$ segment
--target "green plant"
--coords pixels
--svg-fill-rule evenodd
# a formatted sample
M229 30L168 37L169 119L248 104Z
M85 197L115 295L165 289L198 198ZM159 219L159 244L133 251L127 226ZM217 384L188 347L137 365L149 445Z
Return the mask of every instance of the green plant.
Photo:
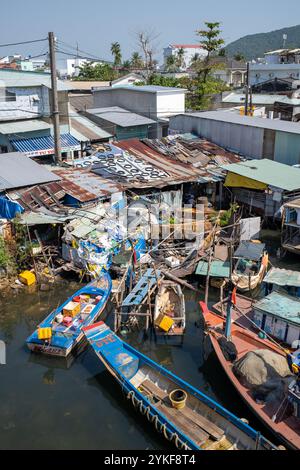
M0 268L7 270L12 263L11 255L3 237L0 237Z

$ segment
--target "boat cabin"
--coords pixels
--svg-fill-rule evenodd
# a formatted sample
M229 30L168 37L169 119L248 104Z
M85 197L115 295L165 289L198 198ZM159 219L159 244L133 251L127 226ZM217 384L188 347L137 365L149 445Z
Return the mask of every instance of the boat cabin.
M296 199L284 205L283 216L282 241L282 248L287 251L293 253L300 255L300 199Z
M269 335L296 349L299 345L300 337L300 302L297 298L276 292L272 292L272 293L255 303L253 309L253 319L256 325Z

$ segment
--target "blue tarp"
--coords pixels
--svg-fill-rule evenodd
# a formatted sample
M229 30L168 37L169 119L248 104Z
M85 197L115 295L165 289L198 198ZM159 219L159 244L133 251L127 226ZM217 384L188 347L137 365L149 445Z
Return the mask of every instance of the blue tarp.
M11 219L15 218L16 214L24 212L24 209L17 203L10 201L4 197L0 197L0 218L3 218L11 220Z

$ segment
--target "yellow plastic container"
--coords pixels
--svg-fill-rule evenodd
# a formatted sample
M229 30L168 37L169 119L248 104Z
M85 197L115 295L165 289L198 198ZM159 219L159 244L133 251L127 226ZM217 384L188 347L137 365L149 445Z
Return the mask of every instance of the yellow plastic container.
M169 395L169 398L172 404L173 408L174 408L179 410L184 408L186 404L187 397L187 393L183 390L179 389L175 389L177 390L173 390Z
M22 284L29 286L35 284L36 282L36 277L34 273L30 271L23 271L23 272L19 274L19 279Z
M52 329L49 327L45 328L38 328L38 339L43 340L48 340L52 338Z
M164 331L167 332L170 330L174 323L173 319L170 317L166 315L164 315L158 326Z
M81 309L81 304L78 302L74 302L70 301L63 309L63 315L68 316L74 317L80 313Z

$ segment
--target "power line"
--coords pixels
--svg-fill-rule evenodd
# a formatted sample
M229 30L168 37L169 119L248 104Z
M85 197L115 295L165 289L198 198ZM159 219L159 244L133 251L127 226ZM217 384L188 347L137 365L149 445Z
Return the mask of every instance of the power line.
M89 60L92 62L104 62L108 64L112 64L112 61L109 61L104 59L92 57L90 57L82 55L76 55L76 58ZM75 55L67 51L64 51L60 49L56 49L56 52L61 54L73 57Z
M42 42L47 40L45 37L44 39L40 39L28 41L19 42L15 43L1 44L0 43L0 47L6 47L18 45L28 44Z

